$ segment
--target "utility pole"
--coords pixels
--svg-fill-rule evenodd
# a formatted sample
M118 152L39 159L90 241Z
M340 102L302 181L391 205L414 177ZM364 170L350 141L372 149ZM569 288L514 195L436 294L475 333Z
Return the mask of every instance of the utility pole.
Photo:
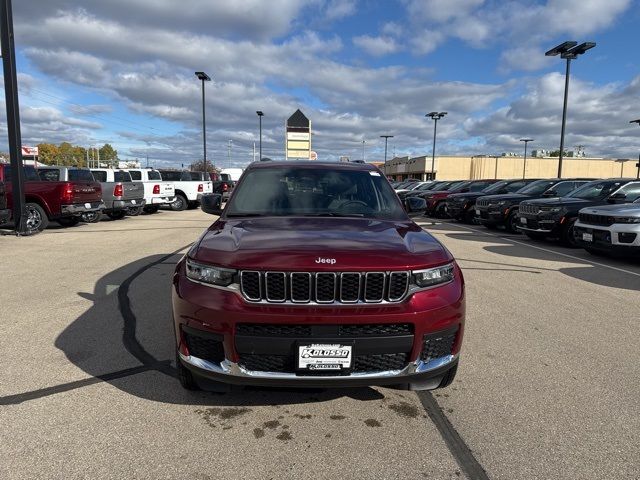
M25 208L24 175L21 147L21 140L18 93L15 57L15 50L11 0L0 0L0 39L3 67L9 148L9 152L12 171L12 179L13 217L15 233L21 235L26 233L28 214Z
M257 160L255 159L256 153L256 144L254 140L253 144L253 148L252 161L254 162Z

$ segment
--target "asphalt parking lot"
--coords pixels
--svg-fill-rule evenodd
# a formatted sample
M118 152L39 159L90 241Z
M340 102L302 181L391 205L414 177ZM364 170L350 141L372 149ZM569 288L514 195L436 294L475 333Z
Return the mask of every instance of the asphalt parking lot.
M51 228L36 237L0 237L4 260L0 265L3 319L0 346L4 359L0 377L0 479L35 478L318 478L371 478L640 479L640 337L637 332L640 315L640 263L588 256L585 252L471 226L419 219L419 223L445 244L458 259L467 280L467 328L457 380L448 389L419 393L378 388L326 390L249 389L228 394L183 391L174 377L172 328L170 314L170 279L176 261L214 218L196 210L134 217L65 229Z

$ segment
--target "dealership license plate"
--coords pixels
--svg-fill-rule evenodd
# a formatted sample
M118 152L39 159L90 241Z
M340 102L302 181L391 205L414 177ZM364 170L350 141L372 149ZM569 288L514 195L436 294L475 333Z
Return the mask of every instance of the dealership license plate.
M132 199L131 202L134 206L136 204L136 200L134 199Z
M298 345L298 369L310 371L341 371L351 368L352 358L352 345L328 344L311 344L307 345Z
M527 223L527 219L523 217L520 217L520 223L524 225L528 224Z
M480 211L479 209L475 209L475 214L479 216L480 215Z
M583 233L582 236L582 240L586 242L592 242L593 240L593 234L589 233Z
M90 209L91 207L91 203L86 203L84 204L85 208Z

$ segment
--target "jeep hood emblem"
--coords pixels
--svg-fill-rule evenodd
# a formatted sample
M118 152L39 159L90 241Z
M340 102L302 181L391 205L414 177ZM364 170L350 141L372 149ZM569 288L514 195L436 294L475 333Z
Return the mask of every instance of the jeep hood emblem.
M333 265L337 263L336 259L332 258L325 258L319 257L315 259L315 263L320 264L329 264Z

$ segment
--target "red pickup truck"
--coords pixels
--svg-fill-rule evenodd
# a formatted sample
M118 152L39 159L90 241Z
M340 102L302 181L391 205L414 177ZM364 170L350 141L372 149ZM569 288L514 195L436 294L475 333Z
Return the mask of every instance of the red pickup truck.
M25 209L27 213L26 225L28 231L40 231L45 229L50 221L55 221L64 227L78 224L82 213L101 210L105 208L101 198L102 193L100 184L91 179L72 181L41 181L35 168L31 166L24 166L25 184ZM0 164L0 182L4 183L7 200L7 208L11 209L13 205L11 175L11 164Z
M407 216L423 213L426 201L408 197L404 208L380 170L365 163L255 162L247 168L223 211L219 193L202 197L202 210L220 216L198 239L177 266L173 280L173 312L178 373L183 388L227 389L227 384L308 387L391 385L420 390L449 386L456 372L466 316L463 274L448 250Z

